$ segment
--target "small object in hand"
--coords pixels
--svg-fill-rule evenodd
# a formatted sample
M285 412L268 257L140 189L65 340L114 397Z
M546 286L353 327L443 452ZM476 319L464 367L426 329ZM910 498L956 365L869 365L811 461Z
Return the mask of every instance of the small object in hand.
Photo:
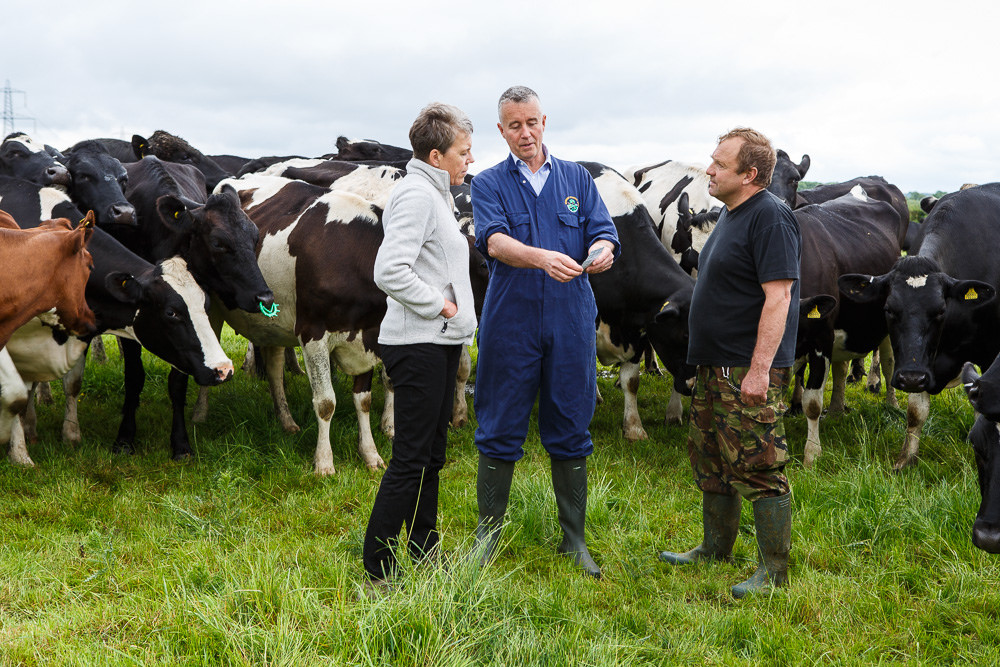
M596 259L603 252L604 248L603 247L599 247L590 252L590 253L586 259L582 262L581 267L585 271Z

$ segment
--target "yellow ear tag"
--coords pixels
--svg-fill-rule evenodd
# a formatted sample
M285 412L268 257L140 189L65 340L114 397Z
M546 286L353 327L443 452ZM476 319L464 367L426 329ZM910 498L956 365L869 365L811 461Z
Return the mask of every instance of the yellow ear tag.
M127 281L127 279L122 281L121 286L124 287L126 285Z
M814 306L814 308L807 314L807 318L814 319L818 319L822 317L818 309L818 306Z
M177 218L179 218L179 211L175 211L174 217Z
M661 311L662 310L668 306L670 302L668 300L666 301L665 301L661 307Z
M978 299L978 295L974 289L971 287L964 297L965 300L974 300Z

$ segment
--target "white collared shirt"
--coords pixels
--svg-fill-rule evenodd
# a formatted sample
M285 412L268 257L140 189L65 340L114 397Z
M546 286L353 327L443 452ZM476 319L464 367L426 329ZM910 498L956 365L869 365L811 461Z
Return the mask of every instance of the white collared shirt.
M521 159L514 157L515 164L524 180L530 184L536 195L539 195L551 171L552 166L550 153L543 143L542 148L545 157L545 161L538 171L533 173L528 165Z

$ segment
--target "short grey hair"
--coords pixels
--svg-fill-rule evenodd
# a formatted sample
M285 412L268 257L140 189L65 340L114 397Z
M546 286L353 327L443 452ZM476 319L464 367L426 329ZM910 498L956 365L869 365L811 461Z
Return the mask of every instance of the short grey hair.
M501 96L498 103L498 117L502 116L502 106L506 103L525 103L534 100L540 102L539 97L535 91L526 86L512 86L505 91Z
M428 159L430 152L435 149L443 153L447 151L455 141L460 133L472 135L473 129L472 122L465 113L455 106L437 102L428 105L421 110L411 127L409 133L409 138L415 157L424 161Z

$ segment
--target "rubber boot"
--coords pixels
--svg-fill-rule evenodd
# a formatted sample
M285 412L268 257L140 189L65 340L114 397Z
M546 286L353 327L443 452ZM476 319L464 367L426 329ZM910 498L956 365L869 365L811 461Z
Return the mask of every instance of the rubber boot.
M563 533L563 539L557 550L560 553L571 555L578 566L591 576L601 578L602 572L590 555L585 542L585 522L587 498L587 474L586 457L576 459L551 461L551 473L558 511L558 520Z
M660 560L673 565L685 565L704 560L721 560L732 562L732 550L737 538L740 522L741 496L703 492L703 525L704 535L702 543L691 550L683 553L664 551L659 554Z
M753 503L754 518L759 557L759 563L757 569L749 579L733 587L731 592L735 598L741 598L749 593L768 592L773 587L784 586L787 582L787 573L791 540L791 493L780 496L761 499Z
M515 463L489 458L480 452L477 477L477 495L479 518L477 526L475 551L479 556L480 565L485 565L493 558L507 508Z

